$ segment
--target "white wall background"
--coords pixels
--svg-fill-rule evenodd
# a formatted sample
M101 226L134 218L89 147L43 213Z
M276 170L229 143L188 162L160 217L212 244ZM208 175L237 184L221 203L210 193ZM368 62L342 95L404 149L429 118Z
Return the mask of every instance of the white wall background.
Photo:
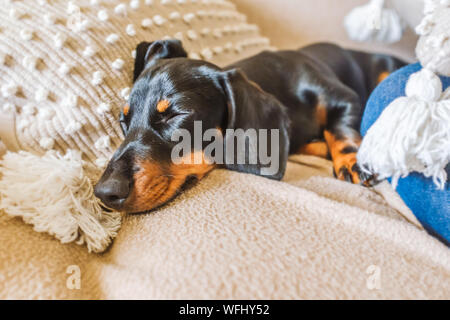
M343 18L354 7L368 2L368 0L231 0L237 5L238 9L247 14L250 22L259 25L263 34L272 40L272 44L280 48L296 48L316 41L332 41L351 48L392 53L408 59L414 59L414 50L417 38L411 29L406 32L402 40L394 45L376 44L362 44L353 42L347 38L343 24ZM401 14L407 16L409 20L416 20L421 10L421 0L396 0L395 5L401 9Z

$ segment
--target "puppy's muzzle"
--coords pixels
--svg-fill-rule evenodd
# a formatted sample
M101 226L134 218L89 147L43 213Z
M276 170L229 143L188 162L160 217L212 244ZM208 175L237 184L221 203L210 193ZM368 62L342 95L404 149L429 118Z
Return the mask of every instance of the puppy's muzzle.
M118 211L122 210L126 201L129 196L131 187L130 184L130 179L125 177L117 172L113 171L108 175L104 175L96 185L94 190L95 196L99 198L106 206L110 208Z

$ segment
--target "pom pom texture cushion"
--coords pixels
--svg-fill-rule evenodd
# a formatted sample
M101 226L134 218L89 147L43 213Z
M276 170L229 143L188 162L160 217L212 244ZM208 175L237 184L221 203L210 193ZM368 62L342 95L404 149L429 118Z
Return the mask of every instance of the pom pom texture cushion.
M397 190L403 200L422 224L429 232L438 237L446 243L450 245L450 187L448 181L444 190L438 190L431 178L426 178L422 175L417 173L413 173L407 177L399 180ZM417 63L406 67L394 73L378 86L372 94L367 104L361 127L361 132L364 137L368 130L379 117L384 109L393 101L397 98L405 94L405 87L407 82L411 75L421 70L421 65ZM441 77L443 88L446 89L445 93L450 99L450 78L446 77ZM447 166L446 170L449 178L450 176L450 166Z
M0 117L14 119L14 135L20 148L40 154L50 149L65 151L69 149L81 150L84 158L103 166L123 136L116 120L120 109L126 102L131 86L135 49L139 42L170 38L176 38L182 41L191 58L208 60L219 65L225 65L269 48L269 40L261 37L256 26L246 23L246 17L235 10L233 3L221 0L135 0L129 1L107 0L81 0L77 1L55 0L12 0L2 2L0 9L0 89Z

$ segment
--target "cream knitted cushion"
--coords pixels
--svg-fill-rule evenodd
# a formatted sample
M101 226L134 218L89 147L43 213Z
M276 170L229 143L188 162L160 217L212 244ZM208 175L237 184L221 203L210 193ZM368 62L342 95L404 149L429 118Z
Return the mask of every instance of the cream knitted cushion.
M40 154L49 149L64 151L71 149L80 150L86 159L102 167L122 138L122 134L116 120L120 109L125 103L130 90L134 60L134 49L139 42L168 38L176 38L182 41L191 58L208 60L221 65L249 56L269 47L269 41L259 35L257 26L248 24L244 15L236 11L234 4L224 0L136 0L129 1L108 0L3 0L0 9L0 109L0 136L6 144L12 147L11 136L15 136L15 143L22 149Z

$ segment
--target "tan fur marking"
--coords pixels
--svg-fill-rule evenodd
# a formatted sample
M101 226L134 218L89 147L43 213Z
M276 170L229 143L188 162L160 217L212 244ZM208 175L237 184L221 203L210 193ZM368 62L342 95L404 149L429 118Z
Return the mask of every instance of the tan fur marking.
M130 107L128 104L124 106L123 110L123 114L126 116L128 115L130 108Z
M316 107L316 117L317 121L321 127L325 127L327 123L327 112L326 105L321 103L318 103Z
M315 142L305 145L299 149L299 154L310 155L325 158L329 157L328 156L328 152L329 152L327 144L324 142Z
M386 71L381 73L380 73L377 80L379 82L377 82L378 84L385 80L388 76L389 78L390 73Z
M157 111L161 113L165 112L169 106L170 104L171 103L167 100L162 100L158 102L157 107Z
M199 178L201 178L207 173L214 167L213 163L207 159L203 152L195 152L186 156L181 160L181 164L170 164L170 170L173 175L183 175L181 176L195 175ZM195 163L196 157L200 159L200 163Z
M132 212L142 212L147 211L164 204L175 196L178 191L185 181L188 176L194 175L200 180L216 166L208 162L202 151L200 155L202 161L198 164L194 164L194 153L187 156L181 164L176 164L172 163L165 167L155 162L147 160L138 162L140 169L134 176L134 186L131 194L125 206L125 211Z
M360 179L358 174L352 170L357 161L356 157L356 153L350 153L346 154L341 152L346 148L350 146L355 147L359 147L360 141L355 141L350 139L342 140L338 140L335 135L325 129L324 135L327 143L329 147L333 163L334 170L339 180L346 180L340 169L346 168L353 179L353 183L360 183Z

